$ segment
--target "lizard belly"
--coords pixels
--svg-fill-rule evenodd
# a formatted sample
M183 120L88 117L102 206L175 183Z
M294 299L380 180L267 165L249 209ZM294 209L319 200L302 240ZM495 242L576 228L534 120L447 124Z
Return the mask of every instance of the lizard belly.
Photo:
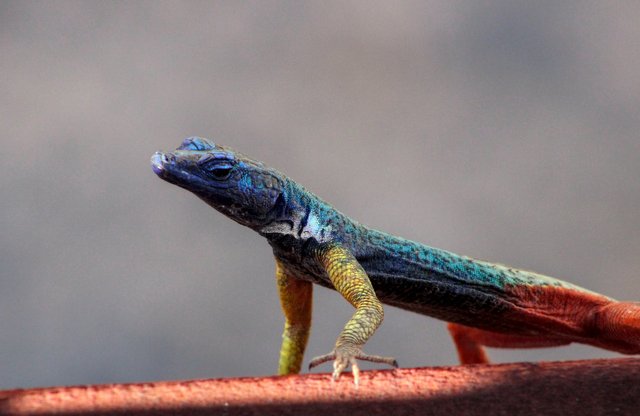
M491 293L480 288L469 287L435 279L410 279L404 278L400 286L395 277L384 276L371 273L370 277L377 295L382 303L424 315L430 316L441 320L494 330L512 331L523 328L510 319L504 319L515 312L516 306L505 299L497 293Z
M491 331L530 336L545 335L552 334L576 339L590 336L585 325L589 321L591 313L599 307L610 302L609 298L569 288L554 286L506 286L502 289L478 285L460 285L432 276L419 280L405 278L400 286L395 277L372 274L372 283L381 302L406 310L444 320Z

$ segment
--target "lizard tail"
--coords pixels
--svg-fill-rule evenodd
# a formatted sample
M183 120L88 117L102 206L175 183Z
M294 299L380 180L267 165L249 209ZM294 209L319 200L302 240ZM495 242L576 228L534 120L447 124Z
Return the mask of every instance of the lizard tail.
M595 331L595 336L603 341L607 344L606 348L611 349L626 354L640 354L640 303L636 302L620 302L614 301L607 304L600 306L592 316L593 319L591 328Z

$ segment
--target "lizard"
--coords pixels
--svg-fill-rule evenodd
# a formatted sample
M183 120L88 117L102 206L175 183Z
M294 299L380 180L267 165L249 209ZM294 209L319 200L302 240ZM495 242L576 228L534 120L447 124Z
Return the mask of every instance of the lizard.
M309 369L333 360L332 380L336 380L351 365L355 385L359 383L358 359L398 367L395 358L364 353L363 346L384 320L383 304L446 321L462 364L480 364L490 362L483 347L516 348L545 347L582 343L625 354L640 354L640 303L618 301L562 280L496 263L479 260L398 237L367 227L350 218L282 173L227 147L201 137L189 137L173 152L157 152L151 157L152 170L161 178L191 192L221 213L265 237L272 248L275 260L275 275L284 321L278 369L280 375L299 373L311 327L313 283L336 290L356 309L340 333L330 353L311 359Z

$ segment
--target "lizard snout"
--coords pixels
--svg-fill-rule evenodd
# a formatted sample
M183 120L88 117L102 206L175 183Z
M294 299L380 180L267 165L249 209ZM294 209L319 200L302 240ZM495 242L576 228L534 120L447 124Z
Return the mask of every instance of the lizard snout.
M165 164L169 162L170 158L162 152L155 152L151 158L151 164L153 171L158 175L162 175L165 171Z

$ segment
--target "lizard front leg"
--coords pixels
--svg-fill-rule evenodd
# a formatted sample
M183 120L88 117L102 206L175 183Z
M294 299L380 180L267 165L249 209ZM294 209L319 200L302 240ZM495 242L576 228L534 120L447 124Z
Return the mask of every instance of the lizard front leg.
M363 354L362 347L380 325L384 315L383 308L375 293L367 274L350 251L336 244L318 246L315 250L316 260L320 263L327 273L335 289L351 304L356 308L356 312L347 323L339 336L331 353L314 358L309 365L309 369L328 361L334 360L333 380L337 380L342 372L347 366L351 364L355 384L359 384L359 370L356 359L374 362L385 363L397 368L397 361L393 358Z
M282 375L299 373L310 330L312 310L312 283L294 278L284 268L276 258L276 277L280 300L285 319L283 337L280 353L278 374Z

